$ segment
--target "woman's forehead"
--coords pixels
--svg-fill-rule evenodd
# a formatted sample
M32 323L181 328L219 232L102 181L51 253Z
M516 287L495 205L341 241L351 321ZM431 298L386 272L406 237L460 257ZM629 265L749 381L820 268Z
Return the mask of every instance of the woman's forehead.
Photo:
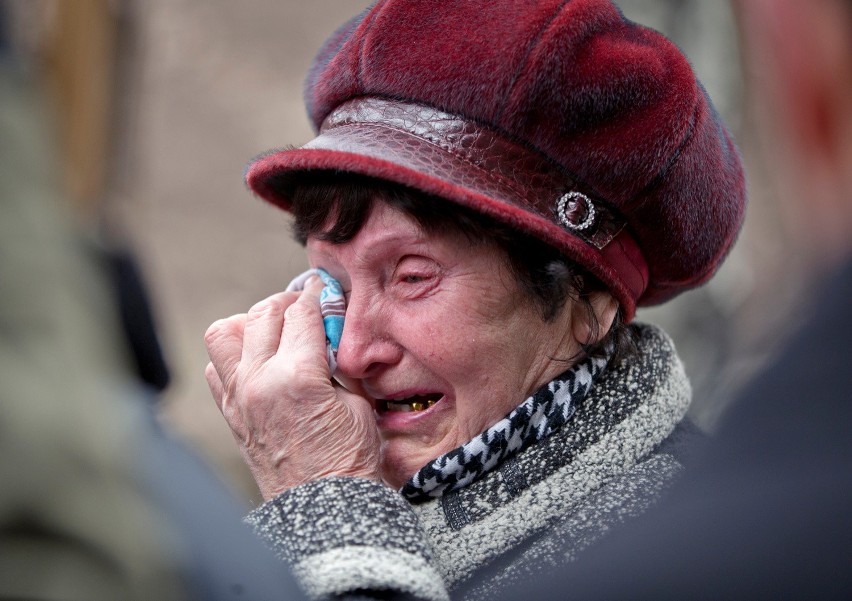
M366 220L358 232L351 240L341 243L333 243L312 235L308 236L306 246L309 256L317 255L332 256L340 254L348 249L354 249L360 251L377 251L381 249L402 245L426 245L446 237L437 232L426 232L415 219L402 211L379 201L374 203Z

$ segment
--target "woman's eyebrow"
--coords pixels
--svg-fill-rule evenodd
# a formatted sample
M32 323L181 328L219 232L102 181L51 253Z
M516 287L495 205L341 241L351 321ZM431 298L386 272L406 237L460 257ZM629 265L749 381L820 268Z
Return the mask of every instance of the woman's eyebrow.
M386 253L405 251L420 251L434 246L429 237L418 231L409 232L382 232L375 237L364 241L356 248L355 256L359 259L370 260Z
M429 242L431 238L415 226L410 229L391 231L384 231L376 235L372 240L368 240L367 243L372 246L387 246L399 244L424 244Z

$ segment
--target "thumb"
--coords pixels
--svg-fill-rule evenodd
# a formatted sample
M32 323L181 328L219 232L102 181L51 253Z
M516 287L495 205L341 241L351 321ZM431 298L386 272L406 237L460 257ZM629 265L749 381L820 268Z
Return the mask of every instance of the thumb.
M330 376L326 356L326 339L320 307L320 293L323 287L321 280L313 275L306 283L303 291L297 300L286 309L282 334L279 347L279 354L285 353L298 365L304 368L316 365L324 365L326 376Z

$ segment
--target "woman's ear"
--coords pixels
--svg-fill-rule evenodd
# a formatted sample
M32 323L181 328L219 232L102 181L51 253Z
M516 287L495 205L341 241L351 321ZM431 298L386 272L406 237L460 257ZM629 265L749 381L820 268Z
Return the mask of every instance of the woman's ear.
M579 301L572 303L572 319L571 324L573 337L579 345L588 345L596 343L604 337L609 331L617 313L618 305L615 299L608 291L596 291L588 294L588 302L592 308L591 312L585 302Z

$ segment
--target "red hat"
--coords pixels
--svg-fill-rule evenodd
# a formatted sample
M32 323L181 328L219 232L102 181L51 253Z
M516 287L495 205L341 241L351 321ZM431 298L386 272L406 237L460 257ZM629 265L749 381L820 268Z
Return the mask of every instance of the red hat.
M306 86L307 109L320 135L299 149L268 152L250 163L245 177L250 188L264 199L287 210L289 186L298 172L323 169L348 171L396 182L471 207L552 244L607 284L631 320L636 306L660 303L711 278L736 238L745 212L745 184L739 154L684 55L663 35L627 20L609 0L380 0L329 38L313 64Z

